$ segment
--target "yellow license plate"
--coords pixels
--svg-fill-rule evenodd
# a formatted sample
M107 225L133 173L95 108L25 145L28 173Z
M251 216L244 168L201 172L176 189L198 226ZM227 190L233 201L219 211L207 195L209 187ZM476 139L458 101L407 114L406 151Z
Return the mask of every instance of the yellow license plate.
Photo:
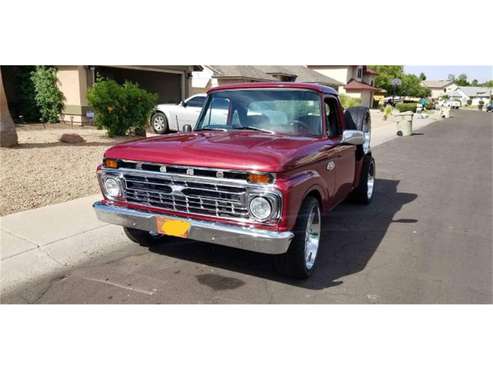
M165 235L178 237L183 238L188 238L190 227L190 223L186 221L170 219L163 217L156 217L156 224L158 232Z

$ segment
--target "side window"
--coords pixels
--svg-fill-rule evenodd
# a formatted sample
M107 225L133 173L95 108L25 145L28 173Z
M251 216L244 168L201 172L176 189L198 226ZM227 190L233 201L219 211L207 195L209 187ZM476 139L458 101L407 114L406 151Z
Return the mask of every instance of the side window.
M227 98L217 97L213 97L201 122L201 127L214 126L227 126L227 122L230 103L230 100Z
M199 107L201 108L205 102L206 98L204 97L195 97L187 101L187 107Z
M329 137L334 137L338 136L342 134L341 124L339 118L336 100L332 98L325 98L324 102L327 128L327 133Z

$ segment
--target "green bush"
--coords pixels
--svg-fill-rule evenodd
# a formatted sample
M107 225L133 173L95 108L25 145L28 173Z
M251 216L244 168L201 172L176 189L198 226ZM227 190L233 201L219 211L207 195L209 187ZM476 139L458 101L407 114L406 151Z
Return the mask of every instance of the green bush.
M341 104L345 109L352 107L361 105L361 99L357 98L354 98L347 95L341 94L339 96Z
M416 112L417 104L415 103L398 103L396 106L397 110L400 112L404 112L411 111L415 113Z
M113 80L109 80L99 79L88 91L87 98L95 113L95 123L98 128L106 128L109 137L118 136L123 136L129 134L145 135L145 126L148 120L149 116L157 102L158 96L143 89L139 88L137 84L126 81L122 86Z
M383 112L384 112L384 120L387 120L388 118L392 113L393 108L389 103L386 107L385 105Z
M18 98L15 108L15 115L17 116L22 115L24 122L39 122L40 116L40 110L36 103L36 93L33 80L32 79L32 74L35 70L35 66L19 66L16 75L16 87Z
M63 95L57 86L56 68L44 66L37 66L31 75L32 81L34 85L35 95L35 100L40 112L40 117L43 122L58 122L63 106Z

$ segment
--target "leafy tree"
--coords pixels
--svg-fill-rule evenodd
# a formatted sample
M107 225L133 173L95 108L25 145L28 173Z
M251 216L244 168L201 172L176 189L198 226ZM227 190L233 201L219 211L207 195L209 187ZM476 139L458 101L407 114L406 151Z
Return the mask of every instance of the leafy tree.
M455 75L453 74L449 74L447 80L451 81L455 81Z
M487 81L481 84L481 86L493 88L493 80L488 80L490 81Z
M375 87L387 90L387 95L393 95L394 91L394 87L392 85L392 80L397 78L401 81L400 85L396 87L395 92L397 95L402 96L425 97L430 95L431 91L427 88L421 85L421 80L418 76L411 74L405 74L404 71L403 66L371 66L378 72L378 76L375 79Z
M454 82L459 86L468 86L470 85L467 79L467 75L465 74L460 74L455 80Z
M18 100L16 108L16 114L22 115L25 122L38 122L40 118L40 111L36 103L36 91L32 77L32 73L35 71L35 67L31 66L19 66L16 78L16 84L18 95Z
M423 81L427 79L425 74L422 72L421 72L419 76L419 79Z
M477 79L473 79L471 83L471 86L479 86L479 83Z
M36 103L40 111L42 122L58 122L63 106L63 95L57 86L56 68L44 66L37 66L35 70L32 73L32 79L36 93L35 98Z
M18 135L17 137L16 127L10 113L4 88L2 74L0 65L0 147L11 147L17 145L18 141Z

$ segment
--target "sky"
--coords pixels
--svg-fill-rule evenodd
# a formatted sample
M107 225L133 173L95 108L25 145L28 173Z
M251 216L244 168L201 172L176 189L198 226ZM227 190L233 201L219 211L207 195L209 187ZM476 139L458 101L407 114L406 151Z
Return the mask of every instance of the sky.
M467 76L469 81L476 79L480 82L484 82L489 80L493 80L493 66L473 66L469 65L461 66L454 65L442 66L437 65L429 66L424 65L420 66L415 65L411 66L406 65L404 68L406 73L409 73L418 75L423 71L428 80L443 80L447 79L449 74L454 74L456 77L460 74L465 73Z

